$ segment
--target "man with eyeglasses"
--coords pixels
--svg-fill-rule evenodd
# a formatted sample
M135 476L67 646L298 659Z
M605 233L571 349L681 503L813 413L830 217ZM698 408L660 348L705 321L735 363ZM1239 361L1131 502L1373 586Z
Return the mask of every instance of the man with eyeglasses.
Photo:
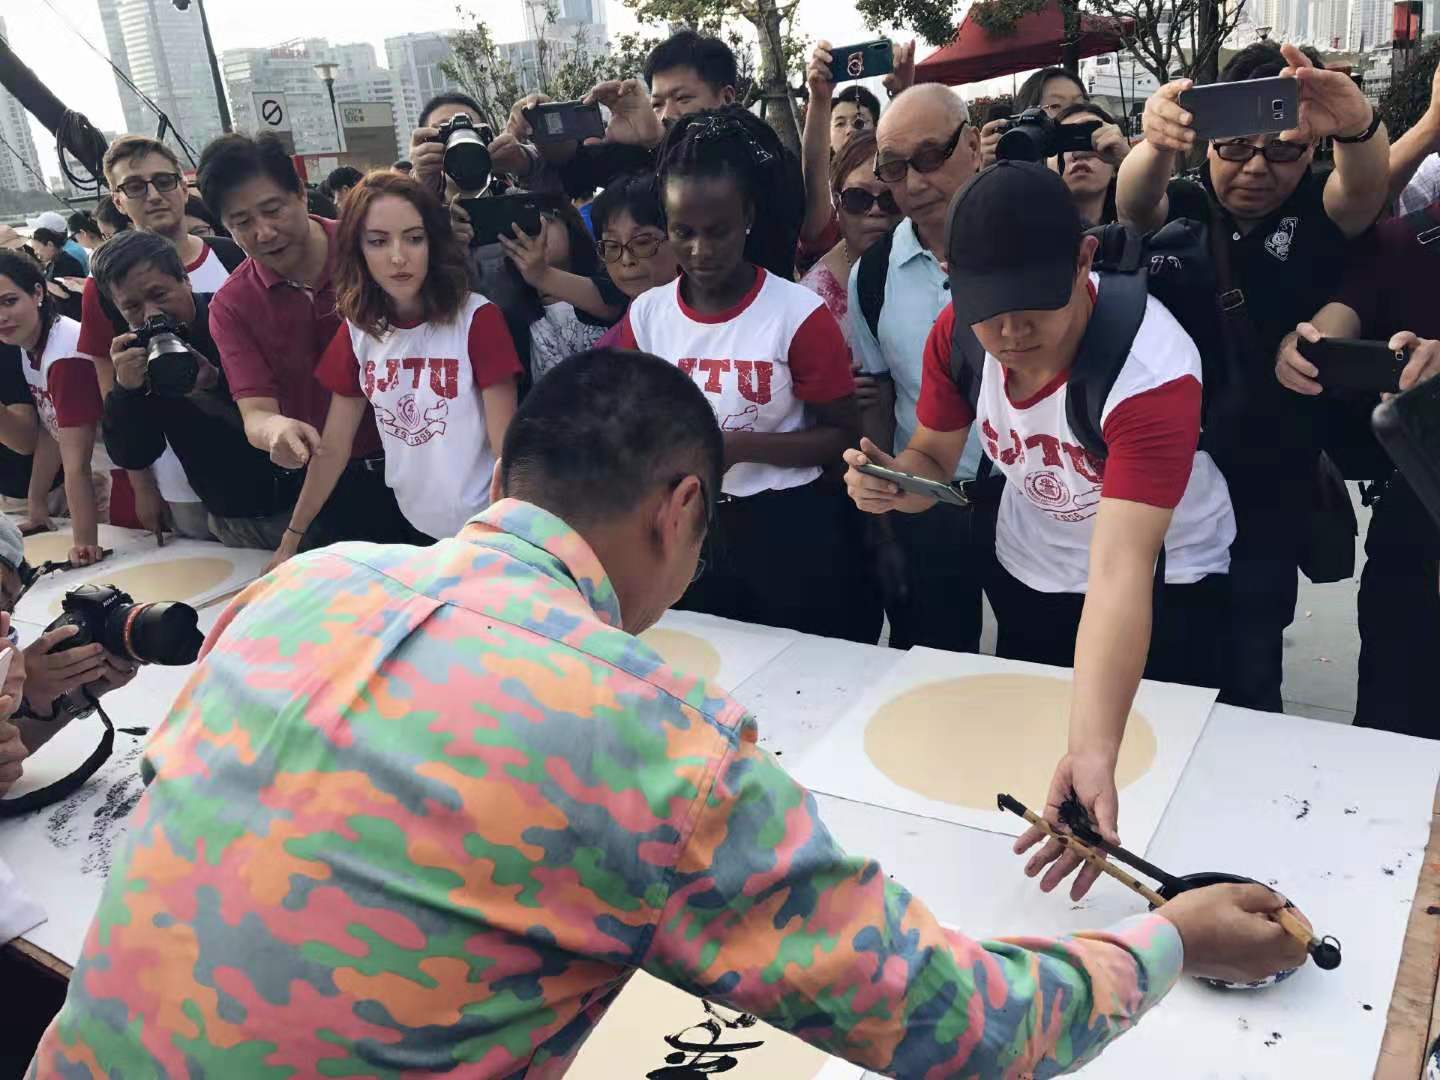
M893 407L877 410L893 414L893 427L866 434L887 453L900 453L914 436L927 336L950 299L948 278L943 270L947 210L954 195L976 173L980 159L979 136L963 99L948 87L924 83L901 92L881 118L877 130L876 177L885 183L904 217L893 232L870 248L851 271L848 292L851 349L864 377L875 377ZM974 515L955 507L941 506L923 515L894 515L894 534L906 561L906 598L887 607L891 625L890 644L898 649L920 645L970 653L978 649L981 626L981 585L991 543L975 525ZM961 458L954 478L973 479L980 458L979 440L970 440Z
M1117 209L1121 220L1147 230L1181 217L1212 223L1226 242L1230 281L1254 331L1237 364L1244 376L1218 409L1211 398L1206 416L1226 418L1206 425L1206 443L1229 484L1238 523L1230 574L1233 595L1224 701L1271 712L1282 709L1282 633L1294 618L1301 553L1310 533L1310 502L1318 450L1332 421L1311 399L1283 392L1273 377L1274 357L1282 339L1329 301L1339 284L1350 241L1374 224L1388 197L1388 139L1378 114L1347 74L1325 70L1314 51L1264 41L1239 52L1222 73L1223 83L1293 74L1300 82L1300 129L1284 133L1211 141L1204 165L1196 176L1171 180L1177 156L1195 146L1192 114L1178 103L1189 79L1164 85L1146 104L1143 141L1128 154L1117 179ZM1326 137L1334 140L1335 170L1324 180L1311 170L1316 147Z
M107 151L102 165L117 210L132 222L135 229L156 233L175 246L195 293L212 294L246 258L242 250L231 239L190 236L185 225L186 188L178 159L168 145L141 135L124 135L114 141ZM210 539L207 511L190 485L176 455L168 447L150 469L128 472L141 524L153 531L172 530L185 537ZM78 351L95 361L102 397L110 392L115 382L110 346L116 337L131 331L128 323L92 279L87 279L82 296L82 312Z

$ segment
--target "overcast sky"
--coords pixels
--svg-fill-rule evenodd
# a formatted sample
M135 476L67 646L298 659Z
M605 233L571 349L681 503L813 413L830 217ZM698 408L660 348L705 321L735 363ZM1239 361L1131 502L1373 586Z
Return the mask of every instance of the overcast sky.
M365 40L375 46L378 63L385 65L384 38L408 32L454 29L458 23L455 0L370 0L362 4L352 0L207 0L206 7L217 52L230 48L270 46L289 39L322 36L337 44ZM99 129L119 131L124 123L114 79L109 66L78 39L62 18L39 0L0 0L10 45L69 108L85 113ZM800 30L813 39L824 37L838 44L856 42L872 36L851 4L832 0L801 0L798 18ZM470 0L462 5L468 10L487 10L487 20L500 41L518 40L524 36L521 0ZM52 0L56 8L103 54L106 45L95 0ZM607 15L612 35L636 29L635 19L619 0L608 0ZM44 172L55 174L54 137L32 122Z

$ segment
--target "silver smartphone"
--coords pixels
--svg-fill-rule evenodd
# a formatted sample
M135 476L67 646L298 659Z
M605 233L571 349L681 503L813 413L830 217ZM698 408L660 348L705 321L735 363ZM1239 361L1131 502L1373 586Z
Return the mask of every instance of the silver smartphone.
M894 483L905 492L928 496L956 506L969 506L969 501L956 485L943 483L915 475L870 464L856 467L860 473Z
M1298 126L1298 82L1294 77L1269 78L1198 86L1184 92L1179 96L1179 104L1193 115L1192 126L1198 138L1208 140L1239 137L1291 130Z

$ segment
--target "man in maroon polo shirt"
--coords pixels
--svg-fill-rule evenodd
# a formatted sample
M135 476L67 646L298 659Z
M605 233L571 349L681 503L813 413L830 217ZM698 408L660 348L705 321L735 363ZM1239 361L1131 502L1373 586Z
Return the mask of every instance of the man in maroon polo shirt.
M249 256L210 302L210 327L233 395L242 412L247 438L283 468L301 470L318 448L330 395L314 378L314 367L341 325L333 284L336 222L308 215L304 186L284 148L276 137L234 134L212 141L202 153L197 177L203 199ZM413 543L418 536L404 519L384 478L384 458L372 415L357 433L351 461L326 507L302 540L305 548L345 540Z

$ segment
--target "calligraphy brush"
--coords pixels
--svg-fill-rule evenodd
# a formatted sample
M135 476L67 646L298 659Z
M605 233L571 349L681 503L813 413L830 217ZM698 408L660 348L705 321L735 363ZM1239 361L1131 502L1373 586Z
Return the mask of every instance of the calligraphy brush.
M1184 891L1198 886L1197 878L1210 878L1215 875L1192 875L1189 880L1169 874L1119 846L1111 844L1093 830L1082 807L1070 800L1061 808L1061 816L1074 835L1062 833L1011 796L1001 793L997 798L998 808L1018 815L1079 856L1088 864L1120 882L1157 907ZM1341 964L1340 943L1332 937L1320 938L1300 920L1287 897L1285 907L1275 913L1276 920L1292 937L1304 944L1317 966L1323 970L1333 970ZM1108 861L1108 854L1161 883L1161 891L1152 890Z

